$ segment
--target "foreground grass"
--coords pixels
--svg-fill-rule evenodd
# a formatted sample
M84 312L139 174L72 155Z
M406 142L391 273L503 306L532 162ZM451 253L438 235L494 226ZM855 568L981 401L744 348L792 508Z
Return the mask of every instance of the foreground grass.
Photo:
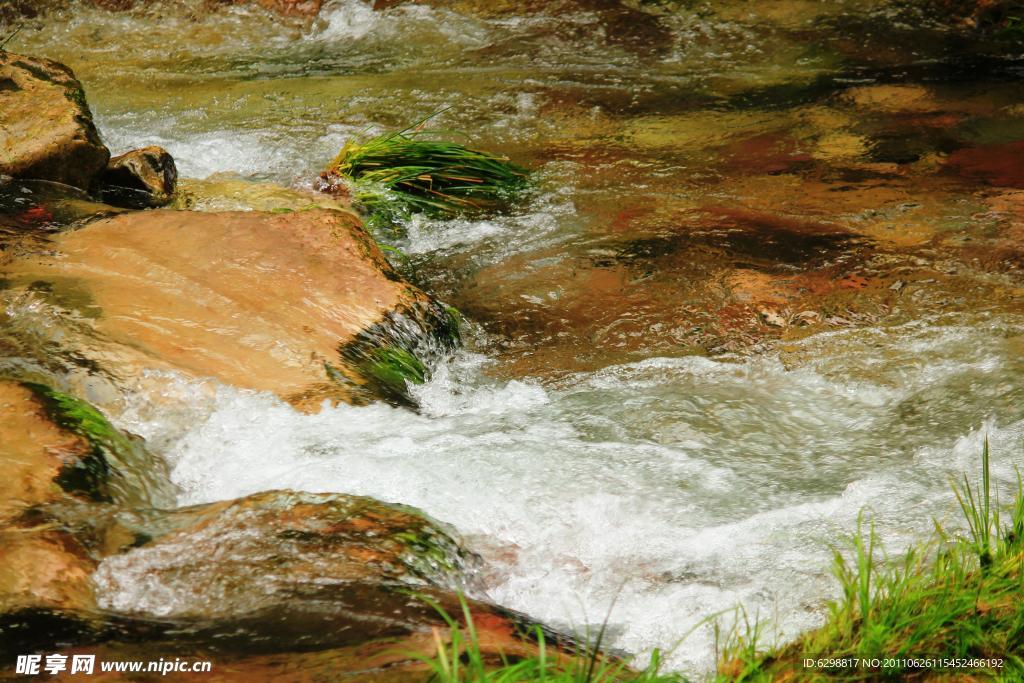
M842 596L830 604L826 625L781 648L766 649L761 645L762 626L746 621L727 639L720 661L716 681L922 680L981 680L1024 681L1024 494L1020 482L1012 505L1005 509L993 498L989 472L989 452L987 441L982 454L981 482L973 486L966 476L952 487L968 525L967 533L953 538L937 522L934 538L893 561L883 555L873 524L861 521L845 552L835 551L833 572L841 584Z
M593 651L580 651L568 657L563 650L549 650L543 631L537 626L533 632L536 654L528 657L510 657L499 655L499 663L494 663L494 653L489 654L483 650L467 604L462 601L464 627L437 605L432 604L448 624L449 636L447 644L435 629L436 653L433 657L420 657L429 667L432 673L431 680L441 683L682 683L684 679L677 675L660 673L660 653L655 651L648 666L641 670L633 669L624 661L599 654L603 631L599 632Z

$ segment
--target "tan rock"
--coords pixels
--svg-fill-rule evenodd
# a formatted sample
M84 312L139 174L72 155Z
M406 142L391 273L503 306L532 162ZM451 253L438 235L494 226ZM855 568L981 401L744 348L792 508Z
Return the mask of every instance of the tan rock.
M90 458L92 447L85 438L57 424L46 412L38 397L26 387L12 381L0 381L0 617L31 609L79 610L94 607L89 576L95 565L79 542L70 534L43 521L27 519L24 514L29 508L67 498L67 491L57 482Z
M0 520L11 517L24 508L50 500L60 495L61 489L54 481L64 466L78 462L89 454L90 446L85 439L56 425L46 414L40 402L30 390L14 382L0 382Z
M280 213L318 208L346 211L352 210L350 202L331 197L323 193L289 188L271 183L256 182L227 173L211 175L205 179L181 178L172 204L173 208L201 211L263 211Z
M273 392L296 403L321 401L325 391L338 399L351 398L368 379L339 350L361 343L401 346L400 354L414 351L446 313L437 303L398 276L353 214L325 209L277 214L250 212L206 213L161 210L120 215L56 237L50 247L56 255L25 258L10 264L5 275L16 286L37 286L39 282L73 283L87 301L92 328L105 339L137 355L131 370L146 366L176 369L194 377L211 377L235 386ZM408 338L400 343L389 336L391 328Z
M33 609L84 611L96 608L90 577L95 565L77 540L69 534L55 530L36 531L17 527L0 528L0 616Z
M15 177L49 180L87 189L109 158L109 152L99 139L81 86L70 69L50 60L0 52L0 173Z

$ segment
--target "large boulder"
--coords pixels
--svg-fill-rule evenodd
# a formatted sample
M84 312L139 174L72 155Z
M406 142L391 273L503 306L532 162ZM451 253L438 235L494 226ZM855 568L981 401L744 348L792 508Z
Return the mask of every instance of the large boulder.
M436 587L463 588L472 581L473 556L464 552L455 533L413 509L358 496L271 491L234 500L174 510L155 526L166 532L151 542L104 560L95 577L103 606L117 612L176 619L230 619L276 610L319 612L328 605L335 627L330 642L363 641L374 636L393 632L409 599L402 589Z
M98 365L134 354L133 366L122 370L121 376L137 375L140 367L174 369L194 377L211 377L234 386L273 392L297 405L319 405L325 397L348 400L382 396L400 400L407 381L423 381L430 354L452 347L458 330L450 311L401 278L391 267L355 215L331 209L281 213L239 212L211 213L159 210L119 215L55 237L41 255L19 259L5 267L9 297L22 290L77 307L77 314L90 320L89 329L121 350L96 353Z
M0 51L0 175L53 181L85 189L89 188L110 158L109 151L101 141L95 126L81 85L69 68L51 60L24 56Z

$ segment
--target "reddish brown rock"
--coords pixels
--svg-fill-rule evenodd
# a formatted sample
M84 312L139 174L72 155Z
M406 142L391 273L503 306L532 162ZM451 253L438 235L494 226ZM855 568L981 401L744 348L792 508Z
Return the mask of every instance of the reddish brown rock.
M972 180L979 180L990 185L1011 188L1024 188L1024 140L1010 143L987 145L958 150L950 155L946 164L948 169L959 176Z
M93 575L101 604L120 624L112 642L96 645L86 633L76 649L64 652L96 654L99 660L211 660L213 681L264 680L335 681L339 676L356 681L415 681L427 679L429 671L420 658L433 656L439 644L450 648L451 631L437 608L464 623L463 605L450 587L473 584L473 556L463 551L450 531L415 510L354 496L276 491L172 512L151 523L156 537L105 561ZM502 657L537 655L530 623L518 615L472 599L465 603L477 632L480 649L489 663L499 664ZM547 657L569 663L576 655L573 643L546 630ZM186 680L171 674L166 680ZM115 675L97 680L121 680Z

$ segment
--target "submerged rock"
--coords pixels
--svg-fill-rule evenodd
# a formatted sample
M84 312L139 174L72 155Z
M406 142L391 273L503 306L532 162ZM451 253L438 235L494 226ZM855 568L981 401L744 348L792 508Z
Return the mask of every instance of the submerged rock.
M104 201L114 205L140 209L163 206L171 202L177 183L177 169L173 158L163 147L151 146L128 152L111 159L100 176L101 194Z
M69 68L51 60L24 56L0 51L0 174L21 178L48 180L88 189L99 171L108 163L109 152L99 137L81 85Z
M260 211L282 213L320 208L347 211L351 210L351 204L319 193L294 189L271 183L258 182L229 173L216 173L204 179L181 178L171 206L175 208L202 211Z
M395 364L366 362L368 358L387 359L415 357L409 380L421 380L429 356L453 347L458 333L451 312L397 275L353 214L328 209L276 214L252 212L209 213L158 211L125 214L91 223L83 229L55 236L45 255L17 259L6 268L11 291L49 286L54 292L73 286L93 334L121 350L78 348L76 352L104 363L127 363L123 376L136 375L140 367L174 369L195 377L211 377L231 385L275 393L297 405L316 406L325 398L355 401L380 395L399 400L406 385L392 374Z
M290 676L300 680L388 680L425 680L427 668L416 657L432 655L438 641L448 642L448 626L434 604L459 621L463 608L454 589L473 589L475 556L463 550L453 532L414 509L358 496L271 491L235 500L181 509L149 522L154 539L103 561L94 576L98 604L118 621L101 634L71 639L84 652L98 651L99 657L153 659L170 655L211 658L221 680L258 680ZM495 664L504 656L535 655L538 648L528 639L530 624L525 618L480 601L467 600L484 655ZM571 641L546 630L550 658L573 657ZM98 647L91 642L111 639Z
M432 586L463 589L474 580L468 570L475 558L463 551L453 533L414 509L357 496L271 491L236 500L176 510L161 524L175 529L151 542L104 561L94 579L102 591L101 605L118 612L177 618L234 618L273 608L298 609L305 602L320 604L334 603L355 615L349 627L356 641L386 632L409 598L398 589Z

